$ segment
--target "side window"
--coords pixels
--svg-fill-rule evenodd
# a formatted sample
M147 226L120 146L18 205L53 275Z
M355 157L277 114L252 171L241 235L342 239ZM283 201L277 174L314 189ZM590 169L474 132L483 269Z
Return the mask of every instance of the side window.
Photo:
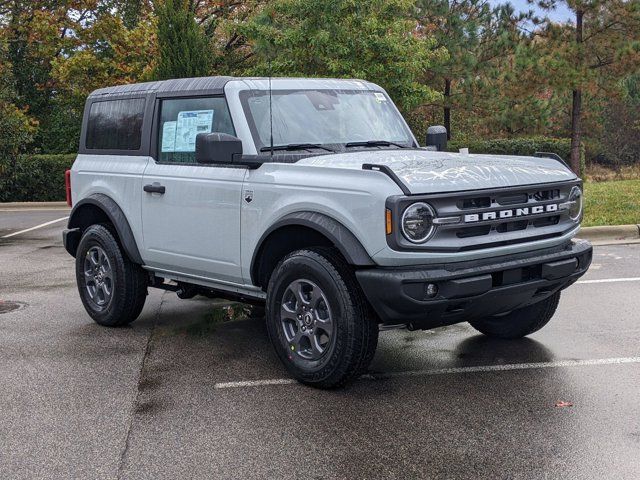
M183 163L195 163L195 142L197 134L215 132L235 135L227 104L223 97L163 99L160 106L160 119L158 135L158 160L162 162Z
M139 150L141 146L142 130L145 102L145 98L136 98L132 99L125 99L93 102L90 107L85 144L87 149L106 150Z

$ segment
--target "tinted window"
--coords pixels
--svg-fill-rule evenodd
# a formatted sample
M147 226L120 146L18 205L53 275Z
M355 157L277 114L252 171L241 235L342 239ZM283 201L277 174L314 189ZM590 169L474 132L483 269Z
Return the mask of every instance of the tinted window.
M137 98L96 102L91 104L87 128L86 143L86 149L131 150L139 150L141 147L142 127L145 103L145 98Z
M197 134L215 132L235 135L227 104L223 97L206 97L208 98L170 99L162 101L158 136L159 142L158 146L159 158L160 162L195 163L195 139Z

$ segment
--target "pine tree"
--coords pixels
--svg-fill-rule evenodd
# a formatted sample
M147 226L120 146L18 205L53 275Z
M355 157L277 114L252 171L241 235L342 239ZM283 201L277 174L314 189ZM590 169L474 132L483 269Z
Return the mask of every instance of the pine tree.
M559 24L547 18L542 21L539 35L543 38L539 43L542 54L542 62L549 67L544 79L557 91L571 92L571 154L570 163L573 170L578 173L581 167L582 123L584 106L583 101L585 92L602 96L609 94L618 87L618 80L626 74L635 71L640 60L640 3L623 0L543 0L536 2L543 9L551 10L564 3L574 14L573 22Z
M493 7L485 0L417 0L416 5L416 16L420 33L435 38L438 46L447 50L450 55L439 57L426 72L426 82L442 91L443 97L442 107L443 121L450 139L452 134L451 115L452 109L462 107L467 109L473 104L482 103L482 91L486 91L492 76L503 66L504 62L514 51L524 36L518 27L529 18L529 14L516 14L510 5L500 5Z
M157 38L159 57L154 74L155 79L166 79L205 76L210 73L210 63L211 52L209 40L202 29L195 20L193 5L189 0L160 0L155 4L157 19Z

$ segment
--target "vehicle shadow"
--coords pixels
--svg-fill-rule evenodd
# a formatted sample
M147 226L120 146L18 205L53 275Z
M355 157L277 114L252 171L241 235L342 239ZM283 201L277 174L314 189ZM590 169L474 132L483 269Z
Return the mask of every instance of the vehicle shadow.
M213 383L280 378L288 378L288 373L275 356L268 337L263 310L243 304L200 299L192 301L165 300L159 316L150 312L128 328L114 330L88 324L78 328L67 339L67 343L74 343L72 350L98 356L115 347L116 352L130 351L125 338L145 333L137 330L152 328L147 375L157 367L164 377L173 372L177 377L189 370L191 378L200 377ZM444 369L524 363L548 362L554 358L553 353L541 343L530 338L511 340L494 339L481 335L466 336L473 331L462 325L455 325L432 332L410 332L403 330L380 333L379 347L368 373L380 374ZM96 336L102 340L96 342Z
M543 344L531 338L512 340L496 339L477 334L468 325L459 324L428 331L409 332L405 330L381 332L378 350L370 369L372 373L383 374L389 372L416 371L496 365L522 363L548 362L554 358L553 352Z
M466 339L459 343L454 352L457 361L455 366L460 367L479 364L528 363L548 362L553 360L554 356L552 352L541 343L531 338L524 338L513 340L509 340L490 338L483 335L477 335Z

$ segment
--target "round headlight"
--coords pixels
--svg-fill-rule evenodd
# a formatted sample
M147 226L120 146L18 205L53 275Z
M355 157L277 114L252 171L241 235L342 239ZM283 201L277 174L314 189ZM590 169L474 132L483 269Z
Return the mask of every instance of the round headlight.
M570 203L569 210L569 214L572 220L576 221L580 220L582 214L583 204L583 199L582 190L578 186L574 186L571 191L568 200Z
M435 230L433 222L435 216L435 212L431 206L423 202L418 202L412 204L406 208L402 216L402 232L406 239L413 243L422 243L426 241L431 237Z

